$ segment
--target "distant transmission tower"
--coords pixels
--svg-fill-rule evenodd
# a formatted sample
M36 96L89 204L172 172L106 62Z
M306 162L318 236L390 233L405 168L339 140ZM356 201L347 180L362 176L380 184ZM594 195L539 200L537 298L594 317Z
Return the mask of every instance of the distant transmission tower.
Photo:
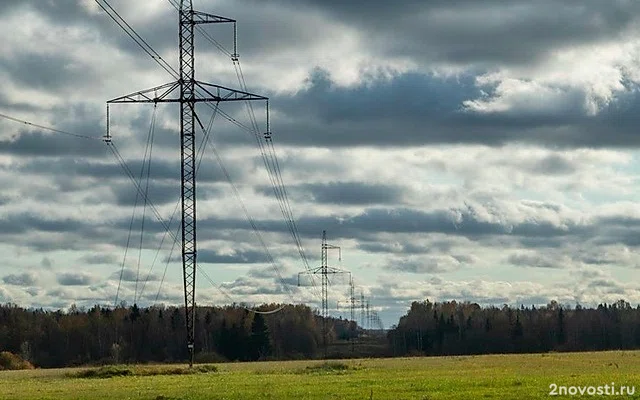
M300 286L300 276L310 274L320 274L322 282L322 316L323 320L322 327L322 332L325 355L327 355L327 321L329 316L328 305L328 289L329 281L328 276L331 274L350 274L350 272L340 269L328 266L328 250L333 249L337 249L339 252L339 260L341 260L341 248L338 246L327 244L326 231L323 231L321 249L321 266L317 268L302 272L298 274L298 283Z
M366 311L367 329L370 330L371 328L371 318L370 307L370 303L368 299L366 302Z
M361 316L361 325L362 329L365 329L365 302L364 293L362 290L360 296Z
M350 300L351 321L355 321L355 304L356 300L354 290L354 285L352 277L351 276L350 283L350 296L349 300Z
M349 304L350 312L350 320L356 322L357 324L357 322L355 318L356 311L355 309L357 300L355 296L355 289L354 285L353 280L354 279L350 278L350 297L345 301L339 301L337 302L338 306L338 308L340 303L347 303Z
M192 0L180 0L179 15L179 76L175 76L177 81L110 100L106 104L123 103L179 103L180 107L181 172L182 238L182 258L185 304L185 315L189 356L189 366L193 365L194 355L196 271L197 264L196 217L196 124L205 130L203 125L196 112L196 103L216 103L216 107L219 102L259 100L268 101L266 97L195 80L195 60L194 27L199 24L234 23L234 52L231 59L237 60L235 20L193 10ZM109 131L106 140L110 140ZM175 97L176 91L180 94Z

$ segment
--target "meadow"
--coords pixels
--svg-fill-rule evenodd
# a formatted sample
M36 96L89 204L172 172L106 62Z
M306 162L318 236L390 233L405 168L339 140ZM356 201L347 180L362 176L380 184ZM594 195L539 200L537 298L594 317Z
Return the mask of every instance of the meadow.
M194 373L185 375L185 365L156 365L107 367L106 369L49 369L0 372L0 399L36 399L137 399L160 400L215 399L400 399L549 399L554 384L559 387L581 387L610 385L609 390L619 391L623 385L637 386L635 395L605 396L609 398L640 399L640 351L610 351L593 353L555 353L512 355L496 355L345 360L232 363L201 367ZM575 397L568 395L560 395L554 397Z

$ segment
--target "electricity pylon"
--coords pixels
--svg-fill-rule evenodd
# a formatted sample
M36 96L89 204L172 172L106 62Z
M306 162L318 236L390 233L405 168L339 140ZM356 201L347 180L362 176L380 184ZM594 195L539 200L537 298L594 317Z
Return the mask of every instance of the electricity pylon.
M367 329L369 330L371 327L371 320L370 307L370 303L368 299L366 302L366 313Z
M379 330L380 334L384 334L384 326L382 321L379 315L376 311L371 311L371 320L372 326L376 327Z
M365 302L364 293L362 290L360 296L361 316L361 326L364 331L365 328Z
M185 315L189 356L189 365L192 366L194 361L195 311L197 236L196 223L197 219L196 206L196 124L204 130L204 126L196 113L196 103L216 103L216 108L219 102L260 100L269 101L266 97L213 84L201 82L195 79L195 44L194 31L196 24L233 23L235 32L235 20L193 10L192 0L180 0L179 15L179 74L176 81L149 89L137 92L108 101L107 104L122 103L180 103L181 177L181 187L182 223L181 227L183 279L184 283ZM234 52L231 59L237 60L237 54L234 34ZM105 140L110 141L109 132ZM271 135L266 131L265 136Z
M320 274L322 283L322 316L323 320L322 325L322 332L325 356L327 355L327 320L329 316L328 307L328 285L329 283L328 276L335 274L350 274L350 272L341 269L328 266L328 250L333 249L337 249L339 252L339 260L341 260L341 248L335 245L331 245L327 243L326 233L323 229L321 249L321 267L298 273L298 285L300 285L300 276L305 275L314 274L312 275Z
M348 303L350 308L350 320L356 322L355 317L355 308L357 300L354 291L355 289L352 277L351 279L350 277L350 297L345 301L338 301L337 304L338 309L341 302L342 303Z

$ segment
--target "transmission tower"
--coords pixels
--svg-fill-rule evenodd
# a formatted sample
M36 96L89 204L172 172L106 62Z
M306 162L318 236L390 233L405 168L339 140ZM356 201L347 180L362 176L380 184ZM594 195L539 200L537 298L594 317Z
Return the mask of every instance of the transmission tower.
M364 293L365 292L361 291L360 296L361 316L361 326L364 331L365 328L365 304Z
M328 276L335 274L350 274L350 272L340 269L328 266L328 250L337 249L339 252L339 260L341 260L341 249L339 246L327 244L326 231L323 231L321 249L321 266L317 268L302 272L298 274L298 283L300 286L300 276L310 274L317 275L317 274L321 275L322 287L322 310L321 315L323 319L322 326L322 332L325 355L327 355L327 321L329 316L328 305L328 289L329 281Z
M382 321L379 315L376 311L372 311L371 321L373 326L378 329L379 333L382 335L384 332L384 326Z
M340 303L347 303L349 304L350 312L350 320L356 322L356 318L355 316L356 312L355 309L357 300L354 293L355 289L354 285L353 280L354 279L350 278L350 294L349 298L345 301L338 301L337 304L338 308Z
M350 283L350 296L351 316L351 320L355 322L355 304L356 300L354 290L354 285L352 277L351 276Z
M197 237L196 224L197 220L196 207L196 124L205 130L196 112L196 103L215 103L214 109L222 102L260 100L269 102L266 97L213 84L201 82L195 79L195 46L194 29L197 24L234 23L234 51L231 58L237 61L237 53L235 32L236 20L192 10L192 0L180 0L179 15L179 75L176 81L149 89L137 92L108 101L106 105L117 103L180 103L181 181L181 207L182 214L181 237L187 343L189 354L189 365L193 366L194 356L195 312ZM265 137L270 135L268 126ZM110 141L109 131L105 140ZM109 112L107 107L107 120L109 117Z
M370 303L368 299L366 302L366 311L367 329L370 330L371 328L371 318L370 307Z

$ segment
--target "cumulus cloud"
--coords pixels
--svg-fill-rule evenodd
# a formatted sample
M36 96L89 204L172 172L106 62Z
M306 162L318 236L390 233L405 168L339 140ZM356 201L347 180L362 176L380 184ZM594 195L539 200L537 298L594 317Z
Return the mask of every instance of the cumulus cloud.
M60 285L65 286L84 286L89 285L97 281L96 277L90 274L83 272L66 272L57 274L57 281Z
M10 274L3 277L3 282L9 285L20 286L31 286L37 284L37 278L35 273L24 273L20 274Z
M548 268L562 268L567 267L567 259L555 259L542 254L532 253L517 253L509 256L507 260L510 263L517 266L529 267Z

